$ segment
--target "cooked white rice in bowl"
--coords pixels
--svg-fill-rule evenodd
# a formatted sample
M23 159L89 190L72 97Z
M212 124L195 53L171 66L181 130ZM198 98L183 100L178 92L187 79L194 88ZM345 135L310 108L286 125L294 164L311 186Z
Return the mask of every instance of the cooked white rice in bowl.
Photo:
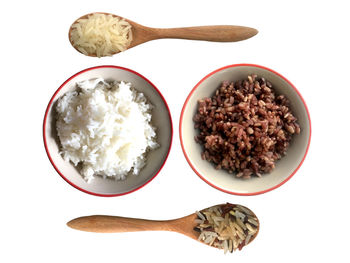
M157 148L155 127L151 125L152 114L151 116L152 105L147 100L143 93L136 92L132 87L131 83L113 81L107 82L101 78L77 82L77 90L67 92L59 99L56 107L57 115L56 127L61 146L61 154L66 161L70 161L76 166L81 165L80 173L87 182L91 182L95 175L122 180L130 173L137 175L146 163L146 155L147 151Z
M169 155L172 143L173 131L171 116L168 106L164 97L154 84L145 77L133 70L117 66L109 65L103 65L82 70L70 77L56 90L48 103L43 122L43 141L48 158L56 172L69 184L79 190L92 195L107 197L118 196L131 193L143 187L148 184L159 175ZM136 94L142 93L147 100L147 104L152 105L147 113L152 115L150 125L155 128L156 136L154 139L159 146L155 149L149 149L145 151L144 158L145 165L139 171L138 175L133 174L134 168L127 174L125 180L117 180L114 177L94 175L92 180L87 182L81 174L83 165L81 161L76 167L72 161L66 161L63 157L63 151L57 129L57 106L60 99L64 97L66 93L70 92L79 91L77 84L87 80L93 80L101 78L110 83L117 82L132 83L131 90L136 92Z

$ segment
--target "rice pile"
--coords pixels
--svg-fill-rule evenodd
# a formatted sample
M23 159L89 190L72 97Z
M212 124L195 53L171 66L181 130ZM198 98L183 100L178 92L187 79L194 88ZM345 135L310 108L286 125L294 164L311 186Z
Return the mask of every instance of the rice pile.
M130 44L132 40L132 34L131 25L123 19L108 14L99 14L95 13L84 19L80 19L74 24L72 26L70 37L72 44L82 53L86 55L96 55L97 57L110 56L114 54L125 50Z
M231 253L237 249L241 250L246 245L254 238L257 233L259 225L258 220L254 214L248 209L242 206L227 203L223 205L214 206L196 213L198 217L195 222L199 224L193 230L200 232L198 240L216 248L223 249L225 253L229 251Z
M106 177L122 180L130 173L137 175L145 164L145 153L149 150L157 148L158 144L155 140L156 135L155 128L151 126L151 116L150 112L152 108L142 93L138 93L131 88L131 83L119 82L106 82L102 78L77 83L77 91L68 92L58 100L56 110L58 114L56 125L58 134L61 144L61 154L66 161L71 161L74 165L83 164L80 172L86 181L90 182L96 174Z
M301 130L296 118L291 111L289 100L284 94L277 95L271 83L263 78L253 74L244 79L233 82L225 81L216 90L213 96L198 100L197 112L193 118L198 134L195 138L196 142L203 146L202 159L213 163L216 169L223 169L234 174L238 178L248 179L254 176L260 177L264 174L269 173L275 168L276 162L286 155L287 150L294 135L299 134Z

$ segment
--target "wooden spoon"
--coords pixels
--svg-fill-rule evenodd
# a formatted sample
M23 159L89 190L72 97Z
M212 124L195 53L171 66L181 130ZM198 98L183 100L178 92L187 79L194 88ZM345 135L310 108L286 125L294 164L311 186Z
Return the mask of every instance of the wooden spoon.
M191 27L177 28L153 28L144 26L130 20L124 18L132 27L132 31L133 39L131 43L127 48L128 49L151 40L166 38L173 38L195 40L200 40L220 42L234 42L244 40L255 36L258 32L256 29L248 27L240 26L226 25L204 26ZM76 48L72 42L71 37L72 26L80 19L88 18L88 16L95 13L90 13L79 18L74 22L70 28L69 33L69 39L73 47ZM112 14L99 12L98 14L102 14L111 15L118 18L123 19L122 17ZM89 54L87 55L95 57L97 54Z
M193 230L199 225L195 220L199 218L196 212L187 216L181 218L170 220L151 220L114 216L96 215L81 217L72 220L67 223L68 226L74 229L83 231L101 233L119 233L124 232L147 231L171 231L180 233L185 235L198 241L200 232ZM243 207L248 210L258 223L256 233L251 238L248 244L254 240L259 231L259 221L253 212L247 208ZM222 207L235 207L238 205L233 205L228 203L218 206ZM203 211L208 209L204 209Z

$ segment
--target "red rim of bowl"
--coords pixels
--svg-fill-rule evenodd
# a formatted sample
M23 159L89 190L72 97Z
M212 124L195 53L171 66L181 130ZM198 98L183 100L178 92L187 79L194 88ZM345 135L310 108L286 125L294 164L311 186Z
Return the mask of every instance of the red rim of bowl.
M277 72L269 68L262 66L254 64L232 64L234 65L229 65L218 69L210 73L200 80L191 91L186 99L181 112L180 118L179 129L180 141L183 153L188 163L194 172L204 181L211 186L221 191L231 194L243 196L248 196L262 194L270 191L275 189L279 187L288 181L298 170L301 166L305 159L308 152L311 140L311 123L310 114L307 106L305 101L300 93L292 83L286 78ZM309 124L310 133L309 134L309 138L306 150L304 155L301 161L295 170L284 180L280 183L268 189L256 192L248 193L239 193L226 190L219 187L211 183L207 180L196 170L191 161L185 150L183 142L182 133L182 127L183 115L188 102L194 92L203 81L214 74L222 70L233 67L240 67L242 66L247 66L260 68L271 72L282 78L284 80L293 88L300 98L306 110L308 118Z
M68 183L72 186L81 191L93 195L103 197L112 197L124 195L131 193L140 189L152 181L160 172L164 166L166 162L170 152L172 146L173 132L173 125L170 110L167 103L165 99L159 90L152 82L142 75L137 72L127 68L118 66L110 65L103 65L101 66L97 66L85 69L75 74L69 78L59 87L51 98L46 109L44 118L43 127L43 137L45 149L48 157L51 163L55 169L58 174ZM98 69L100 68L115 68L123 70L128 71L142 78L150 84L159 95L164 103L168 112L171 127L171 132L170 143L168 151L166 156L161 166L157 172L150 179L140 186L127 192L122 193L118 194L101 194L89 191L82 188L76 185L63 175L53 161L49 152L47 145L47 141L46 137L45 130L49 109L50 109L55 98L59 91L71 80L81 74L91 70Z

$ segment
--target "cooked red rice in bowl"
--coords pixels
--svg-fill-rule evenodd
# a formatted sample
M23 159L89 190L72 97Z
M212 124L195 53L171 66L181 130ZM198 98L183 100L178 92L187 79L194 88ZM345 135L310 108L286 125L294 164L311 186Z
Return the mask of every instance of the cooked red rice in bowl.
M185 101L180 118L180 139L183 152L188 163L198 176L210 185L224 192L241 195L252 195L264 193L280 186L289 180L296 172L304 161L310 144L311 130L310 116L306 105L300 93L291 82L278 73L265 67L249 64L238 64L224 67L214 71L203 78L192 90ZM222 106L213 105L217 99L221 100ZM213 119L210 106L216 108ZM261 94L253 94L260 86ZM235 88L235 82L242 80ZM254 108L254 115L248 112ZM212 134L213 128L217 133ZM270 99L274 95L274 102ZM252 75L256 75L255 80ZM205 114L209 114L210 119ZM248 94L252 91L253 95ZM281 119L283 115L283 123Z

